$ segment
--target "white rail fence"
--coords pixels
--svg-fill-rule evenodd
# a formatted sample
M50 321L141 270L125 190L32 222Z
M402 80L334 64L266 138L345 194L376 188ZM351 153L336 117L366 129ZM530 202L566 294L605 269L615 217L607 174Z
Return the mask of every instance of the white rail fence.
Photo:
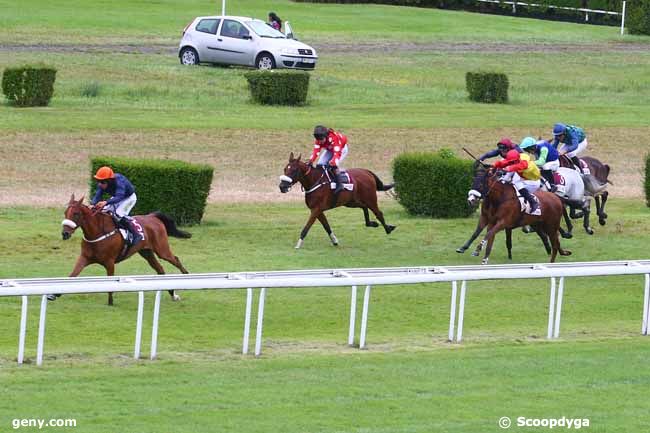
M134 358L140 359L144 302L144 291L155 291L150 354L152 361L157 355L157 349L161 294L161 290L208 290L247 289L242 354L248 354L250 329L254 295L253 289L259 288L257 323L254 356L261 355L266 290L272 288L297 288L350 286L351 292L348 344L353 346L356 334L356 320L357 288L365 285L358 348L365 349L372 286L451 282L450 320L448 338L450 342L462 342L464 313L469 281L517 279L550 279L547 339L559 338L565 279L571 277L630 275L645 275L641 335L648 335L650 315L650 260L554 264L520 264L477 266L370 268L336 270L330 269L263 272L221 273L182 275L21 279L0 279L0 297L21 296L22 302L17 360L20 365L24 360L28 302L28 296L41 296L36 365L42 365L44 348L47 307L46 294L85 294L109 292L138 292L138 307L136 319ZM460 280L460 295L458 300L458 284Z
M606 15L621 16L620 35L624 34L626 7L626 1L623 1L622 6L622 11L620 12L603 10L582 8L576 8L560 6L514 1L488 0L476 0L479 2L511 5L513 14L516 14L517 6L536 7L540 7L552 9L568 10L585 13L585 22L589 22L589 13Z

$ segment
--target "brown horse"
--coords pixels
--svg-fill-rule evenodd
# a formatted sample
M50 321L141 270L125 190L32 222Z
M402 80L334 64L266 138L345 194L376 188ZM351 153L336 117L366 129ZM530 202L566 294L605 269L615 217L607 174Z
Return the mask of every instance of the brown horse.
M314 168L302 161L300 155L296 159L291 152L289 159L289 163L285 168L279 187L282 193L287 193L295 183L299 182L305 191L305 201L307 206L311 211L310 217L301 232L300 237L295 247L297 249L301 247L313 223L318 219L329 236L333 245L338 246L338 240L332 231L324 211L341 206L360 208L364 211L365 225L369 227L378 227L379 223L370 220L368 209L373 212L384 228L388 235L397 227L386 224L382 212L378 209L376 191L387 191L393 188L392 184L386 185L371 171L364 169L350 169L346 171L353 180L353 191L342 190L335 199L334 194L330 187L333 177L327 172L327 168L323 167Z
M562 255L570 255L571 252L560 247L559 232L564 207L559 197L552 193L539 191L535 194L539 201L542 212L540 216L527 214L521 211L519 200L515 191L511 184L501 184L499 176L491 169L484 178L487 188L483 205L491 209L487 216L488 226L488 231L485 237L477 246L476 251L479 252L486 245L485 255L482 263L487 265L496 233L504 229L511 229L522 226L529 225L549 237L552 248L550 262L554 262L558 252Z
M605 225L608 216L605 210L605 206L609 194L606 187L607 184L613 184L608 178L610 171L610 166L601 162L598 159L590 157L583 157L579 158L586 164L591 175L600 185L595 185L591 182L588 176L585 176L585 187L586 191L592 192L594 196L596 207L596 211L599 218L599 225ZM565 155L559 156L560 166L573 169L575 168L573 162Z
M168 235L180 238L190 238L191 234L178 229L171 218L159 212L134 217L142 227L146 238L125 252L125 242L118 229L113 219L109 214L97 211L83 204L83 197L76 202L73 193L65 211L65 218L62 224L62 240L68 240L79 226L83 232L83 239L81 245L81 252L69 277L77 277L85 267L91 264L100 264L105 268L108 276L114 275L114 265L130 257L137 252L146 259L150 266L159 274L165 274L164 270L155 255L177 267L184 274L188 273L179 260L171 251L168 240ZM173 300L181 300L172 290L168 290ZM108 304L113 306L113 293L108 293Z

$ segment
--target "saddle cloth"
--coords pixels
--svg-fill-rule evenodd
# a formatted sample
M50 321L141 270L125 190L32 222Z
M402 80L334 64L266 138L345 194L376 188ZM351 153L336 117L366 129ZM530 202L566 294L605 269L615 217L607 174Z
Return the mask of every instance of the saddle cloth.
M590 170L587 164L583 159L579 159L581 165L582 171L584 175L591 175Z
M354 187L354 184L350 175L346 172L340 172L340 176L344 177L346 180L343 184L343 186L344 190L353 191ZM336 182L333 182L329 173L328 171L328 178L330 181L330 189L334 190L335 188L336 190Z
M537 196L533 194L532 195L534 199L538 205L537 209L533 212L530 211L530 206L523 196L521 196L515 187L515 192L520 203L520 207L521 211L527 214L537 216L541 216L541 204ZM513 187L514 189L514 184Z

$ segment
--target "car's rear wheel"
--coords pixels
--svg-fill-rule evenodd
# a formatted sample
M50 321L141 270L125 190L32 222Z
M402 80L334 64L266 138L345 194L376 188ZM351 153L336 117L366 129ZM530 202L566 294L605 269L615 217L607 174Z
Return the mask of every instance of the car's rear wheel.
M256 65L258 69L262 70L266 70L275 69L276 65L275 61L273 57L270 53L262 53L258 55L256 61Z
M180 63L184 65L199 65L199 57L197 51L190 47L186 47L181 50L180 57Z

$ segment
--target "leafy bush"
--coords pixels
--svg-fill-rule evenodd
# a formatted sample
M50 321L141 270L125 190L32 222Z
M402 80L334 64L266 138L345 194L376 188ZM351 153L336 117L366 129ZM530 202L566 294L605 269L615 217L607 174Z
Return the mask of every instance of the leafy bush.
M463 217L470 215L472 211L467 204L467 191L471 188L473 172L472 162L458 158L450 151L444 149L436 153L404 153L395 158L393 162L393 178L395 182L395 190L398 202L411 214L442 218Z
M646 199L646 203L649 208L650 206L650 154L648 154L647 156L646 154L645 167L645 172L644 187Z
M509 84L507 76L502 73L478 72L475 73L467 72L466 77L466 86L470 100L477 102L490 103L508 103L508 88Z
M206 165L198 165L175 160L153 160L118 158L100 156L91 159L91 197L95 194L97 186L92 177L100 166L109 166L116 172L125 175L134 185L138 199L132 214L145 214L158 210L171 216L178 224L196 224L201 222L213 177L213 167Z
M21 107L42 106L48 106L54 91L54 84L57 70L55 68L43 65L25 65L23 66L6 68L3 73L2 82L2 89L5 96L10 104Z
M629 33L631 34L650 35L650 0L635 0L628 3L629 7L629 11L627 19Z
M260 104L273 105L305 105L307 96L309 84L309 73L300 71L275 71L252 71L245 74L250 89L252 100Z

